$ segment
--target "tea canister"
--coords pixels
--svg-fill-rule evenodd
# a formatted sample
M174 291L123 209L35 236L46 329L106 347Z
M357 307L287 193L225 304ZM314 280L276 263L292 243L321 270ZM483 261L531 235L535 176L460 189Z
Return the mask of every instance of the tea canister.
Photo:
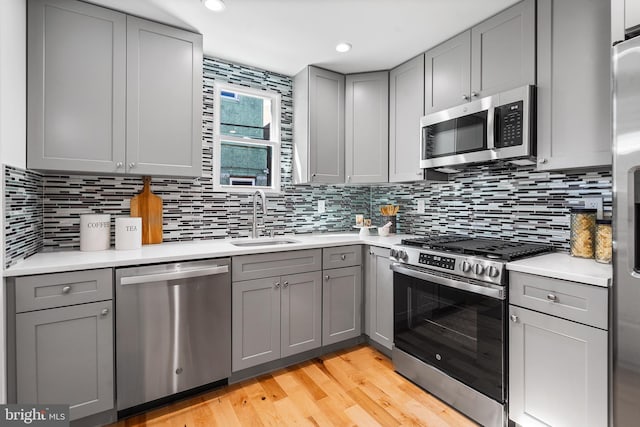
M595 234L597 209L575 208L571 210L571 219L570 244L571 256L586 258L594 258L595 244Z
M115 219L116 227L116 250L129 250L140 249L142 244L142 217L121 217Z
M612 259L612 221L607 219L596 220L595 245L595 261L602 263L611 263Z

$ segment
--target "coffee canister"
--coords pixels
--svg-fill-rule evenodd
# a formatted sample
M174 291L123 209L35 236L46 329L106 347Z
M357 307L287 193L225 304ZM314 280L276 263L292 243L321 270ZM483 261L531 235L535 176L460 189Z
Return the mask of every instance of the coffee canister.
M88 214L80 216L80 251L95 251L106 250L110 248L110 226L111 222L109 214Z
M140 249L142 244L142 218L138 217L120 217L115 219L116 227L116 250L129 250Z

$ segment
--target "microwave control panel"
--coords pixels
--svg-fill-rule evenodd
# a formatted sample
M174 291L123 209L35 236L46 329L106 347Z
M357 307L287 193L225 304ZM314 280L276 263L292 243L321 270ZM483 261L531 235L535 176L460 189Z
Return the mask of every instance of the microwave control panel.
M522 145L523 143L523 126L524 114L523 101L512 102L495 108L495 133L495 147L499 148Z

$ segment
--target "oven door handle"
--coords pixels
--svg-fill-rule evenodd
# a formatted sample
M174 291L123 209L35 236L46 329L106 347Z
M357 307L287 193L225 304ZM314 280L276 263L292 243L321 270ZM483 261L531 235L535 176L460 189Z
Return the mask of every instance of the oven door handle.
M437 284L470 292L505 301L506 297L505 287L496 285L480 285L456 280L436 275L420 270L404 266L398 263L393 263L390 268L394 272L415 278L432 282Z

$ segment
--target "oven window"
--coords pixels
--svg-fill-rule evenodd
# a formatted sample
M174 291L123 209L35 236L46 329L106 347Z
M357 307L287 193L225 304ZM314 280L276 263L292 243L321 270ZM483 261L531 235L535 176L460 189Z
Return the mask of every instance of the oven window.
M435 367L473 388L500 402L504 402L503 386L504 376L504 319L506 306L504 301L410 277L399 273L394 273L394 343L398 348Z
M422 151L426 159L483 150L487 148L487 111L482 111L477 113L424 127L422 142L424 146Z

